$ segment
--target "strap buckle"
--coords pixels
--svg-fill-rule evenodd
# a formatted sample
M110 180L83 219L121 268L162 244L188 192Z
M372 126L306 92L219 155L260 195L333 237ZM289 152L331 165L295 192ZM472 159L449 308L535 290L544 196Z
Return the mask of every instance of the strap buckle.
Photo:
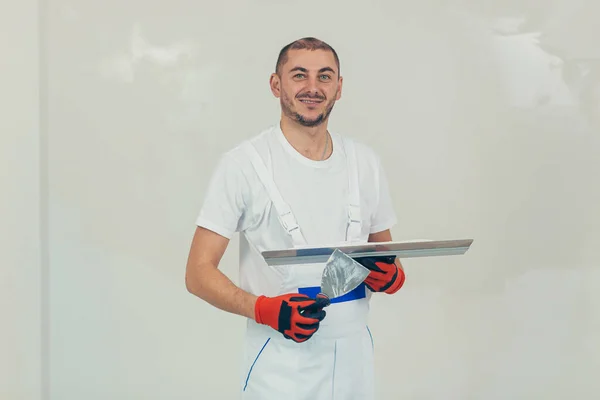
M360 207L356 205L350 204L349 207L348 211L349 222L352 223L358 223L360 224L362 220L361 216Z
M283 226L285 230L289 233L290 233L299 228L299 226L296 221L291 211L289 211L279 216Z

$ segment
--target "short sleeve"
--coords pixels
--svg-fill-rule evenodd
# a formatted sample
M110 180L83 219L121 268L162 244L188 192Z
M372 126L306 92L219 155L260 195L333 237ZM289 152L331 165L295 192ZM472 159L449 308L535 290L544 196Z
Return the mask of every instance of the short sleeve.
M377 173L378 179L376 180L378 188L378 199L376 208L372 216L370 233L377 233L392 228L397 222L397 218L389 189L389 183L384 169L379 159L377 159Z
M239 164L230 153L226 153L220 160L212 175L207 188L202 206L196 221L197 226L203 227L229 239L233 236L234 233L240 230L240 223L246 207L244 199L247 192L248 184L242 169Z

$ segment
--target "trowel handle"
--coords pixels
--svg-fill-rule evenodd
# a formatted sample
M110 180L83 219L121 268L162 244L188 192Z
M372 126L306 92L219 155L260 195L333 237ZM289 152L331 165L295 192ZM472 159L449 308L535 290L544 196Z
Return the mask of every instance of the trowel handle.
M395 263L396 258L395 254L390 256L373 256L357 257L353 259L359 263L363 260L371 260L374 262L381 262L389 264Z
M381 256L381 261L385 263L392 264L395 262L396 258L395 254L390 256Z

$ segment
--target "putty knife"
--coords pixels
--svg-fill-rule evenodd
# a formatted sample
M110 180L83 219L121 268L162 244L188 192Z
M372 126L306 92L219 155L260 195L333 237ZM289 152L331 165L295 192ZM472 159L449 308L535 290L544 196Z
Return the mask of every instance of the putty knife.
M328 305L330 304L330 300L344 295L350 292L360 285L371 271L341 251L337 249L333 251L326 264L322 275L321 284L321 291L317 296L328 300Z

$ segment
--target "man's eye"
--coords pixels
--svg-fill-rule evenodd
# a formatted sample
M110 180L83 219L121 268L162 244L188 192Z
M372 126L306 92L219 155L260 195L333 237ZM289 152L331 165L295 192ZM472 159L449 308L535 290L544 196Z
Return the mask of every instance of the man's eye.
M327 80L331 78L327 75L323 75L320 77L324 80Z
M305 76L302 74L297 74L296 73L295 78L302 78Z

